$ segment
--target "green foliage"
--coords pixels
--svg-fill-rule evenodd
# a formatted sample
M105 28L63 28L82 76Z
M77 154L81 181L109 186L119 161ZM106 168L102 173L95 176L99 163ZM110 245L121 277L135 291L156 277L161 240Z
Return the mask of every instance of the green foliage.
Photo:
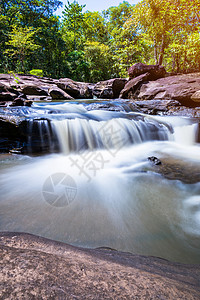
M82 31L84 20L84 16L82 11L85 6L86 5L79 5L77 1L75 1L71 3L68 1L66 2L69 4L65 5L65 7L63 13L63 26L65 29L73 34L74 46L74 50L77 50L77 40L81 38Z
M90 75L89 80L92 82L97 82L103 80L109 79L111 77L112 63L112 55L110 51L109 46L102 44L98 42L87 42L84 50L85 52L85 56L89 66L90 71Z
M141 37L146 38L149 47L149 51L151 51L151 57L154 57L155 63L164 64L168 67L168 70L180 72L181 71L187 71L191 62L190 52L193 48L193 54L198 61L195 64L194 69L199 69L199 56L194 53L198 53L198 44L192 43L191 45L191 37L194 36L199 37L200 25L200 19L199 14L200 8L200 4L199 0L143 0L136 5L132 18L132 23L137 24L137 31Z
M34 69L30 71L29 74L37 76L42 77L44 76L43 71L42 69Z
M21 83L20 82L20 78L12 71L8 71L8 75L9 73L12 77L13 76L14 79L17 84Z
M84 13L84 18L83 27L84 39L87 41L95 41L101 43L107 43L109 39L109 34L107 26L106 21L102 15L98 12L92 12L88 11Z
M151 64L155 63L164 64L168 71L179 72L187 72L200 71L200 15L200 0L142 0L135 6L126 1L117 6L113 6L101 13L97 12L84 11L85 5L80 5L76 0L65 5L62 19L53 15L55 11L62 3L58 0L1 0L0 5L0 72L6 72L13 69L14 74L20 72L27 72L31 70L32 74L48 76L56 78L67 77L80 81L89 81L94 82L115 77L128 77L127 70L133 63L140 62Z
M69 77L74 80L81 81L88 81L89 75L89 67L87 61L85 60L84 53L83 51L78 51L76 50L70 53L69 54L67 58L67 63L68 67Z
M11 33L8 34L8 42L7 40L6 44L8 47L5 51L6 54L11 57L17 58L20 63L21 66L20 71L25 71L24 65L24 61L26 57L27 56L31 53L38 49L40 46L34 43L34 35L36 34L36 30L35 29L34 31L32 27L25 27L25 28L14 25L13 25Z

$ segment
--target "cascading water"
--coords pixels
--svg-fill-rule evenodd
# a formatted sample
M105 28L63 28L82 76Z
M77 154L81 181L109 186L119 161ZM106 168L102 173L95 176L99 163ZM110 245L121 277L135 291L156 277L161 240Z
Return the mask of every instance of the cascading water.
M81 119L76 118L72 120L53 121L53 127L58 137L59 142L63 153L68 154L74 151L81 151L87 149L91 150L98 149L103 149L120 148L125 147L132 144L136 144L152 140L168 140L170 133L168 129L157 122L147 122L140 120L136 121L122 118L117 118L111 119L107 121L101 121Z
M193 121L184 118L147 116L129 111L126 106L120 106L120 111L90 111L85 103L75 103L51 104L36 104L22 115L29 119L28 132L30 152L33 152L35 142L33 132L37 132L38 142L36 149L41 145L43 150L52 147L48 152L55 152L55 143L59 142L61 153L35 157L18 155L1 155L1 165L0 184L1 188L0 203L0 231L23 231L85 247L101 247L105 246L133 253L163 257L168 259L187 263L200 262L200 160L199 145L195 143L197 124ZM162 165L153 165L148 157L157 157Z

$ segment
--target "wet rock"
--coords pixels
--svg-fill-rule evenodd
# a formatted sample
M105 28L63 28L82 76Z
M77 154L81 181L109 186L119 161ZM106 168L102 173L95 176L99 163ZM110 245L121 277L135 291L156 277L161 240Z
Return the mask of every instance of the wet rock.
M160 160L156 157L154 156L150 156L152 157L148 157L148 159L152 164L158 166L156 165L161 165L162 164Z
M0 299L28 299L32 298L51 299L138 299L192 299L197 300L200 296L200 266L187 264L173 263L160 258L135 255L128 253L114 251L107 249L84 249L70 246L66 244L23 233L0 233L0 240L2 271L2 285L0 293Z
M18 97L19 93L19 92L8 85L6 84L4 84L0 82L0 101L12 101L16 98Z
M15 98L10 105L11 106L24 106L25 99L24 101L23 99L18 97L19 98Z
M129 76L129 78L133 78L139 76L148 72L149 74L149 80L156 80L156 79L164 77L166 75L166 71L164 67L159 65L148 65L141 63L137 63L135 64L129 68L128 72Z
M20 114L18 115L14 111L7 114L0 113L0 153L6 153L11 152L16 148L20 149L22 154L46 153L57 152L59 149L57 137L52 129L50 122L46 119L26 119L26 117ZM6 109L11 109L10 110L14 109L12 106ZM18 108L19 111L22 108Z
M159 158L153 156L147 159L150 161L151 165L147 170L150 170L156 173L158 173L170 180L179 180L187 184L191 184L200 182L200 164L196 164L198 163L191 161L193 160L189 160L186 162L182 160L182 159L178 157L164 156L160 155ZM161 162L163 163L158 163Z
M51 87L48 92L53 100L55 99L56 101L56 99L59 100L71 100L75 98L72 97L63 90L59 88L56 86L53 87Z
M93 95L97 97L98 98L107 99L111 99L118 98L122 90L127 82L127 79L117 78L113 79L99 82L96 84L95 85L93 89Z
M140 111L147 114L154 115L173 115L177 109L181 107L181 106L180 102L173 100L142 100L138 101L134 101L134 102Z

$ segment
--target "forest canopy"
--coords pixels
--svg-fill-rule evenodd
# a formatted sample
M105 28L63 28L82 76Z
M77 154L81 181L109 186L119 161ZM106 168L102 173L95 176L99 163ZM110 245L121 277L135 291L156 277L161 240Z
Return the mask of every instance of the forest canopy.
M67 3L63 8L62 17L55 16L55 12L63 3L58 0L1 0L0 5L0 73L12 72L34 74L34 69L40 73L54 78L67 77L80 81L86 81L95 82L116 77L127 77L127 69L136 62L141 62L149 64L163 64L169 72L193 72L200 71L200 0L143 0L134 6L126 1L101 12L84 11L85 5L81 5L76 1Z

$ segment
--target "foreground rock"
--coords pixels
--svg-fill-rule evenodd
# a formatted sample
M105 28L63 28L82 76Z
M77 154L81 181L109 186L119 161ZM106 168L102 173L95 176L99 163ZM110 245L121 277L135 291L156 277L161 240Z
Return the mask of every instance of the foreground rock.
M159 258L134 255L106 249L97 249L95 250L76 248L63 243L53 241L28 234L18 233L0 233L1 261L2 265L0 298L5 299L103 299L199 299L200 295L200 265L186 265L177 263L173 263Z

